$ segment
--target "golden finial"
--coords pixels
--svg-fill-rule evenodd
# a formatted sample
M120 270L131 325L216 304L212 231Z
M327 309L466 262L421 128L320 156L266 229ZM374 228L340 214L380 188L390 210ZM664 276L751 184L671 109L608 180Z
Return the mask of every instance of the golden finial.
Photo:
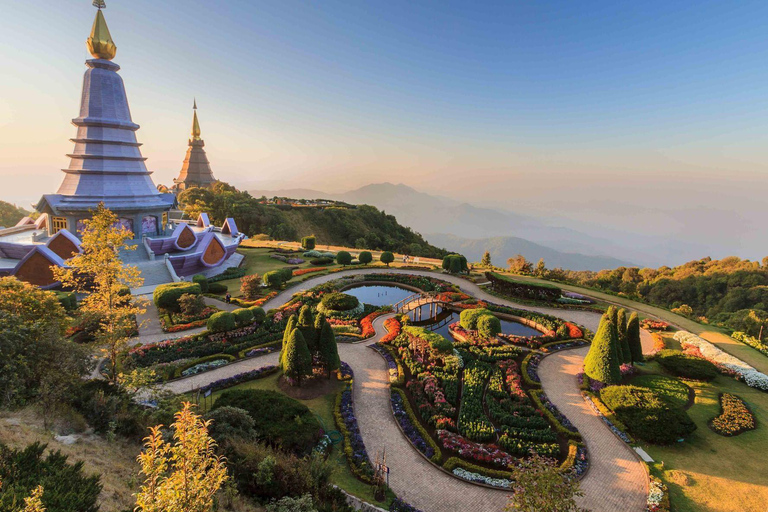
M194 112L193 117L193 123L191 135L192 135L192 140L201 140L201 132L196 111L197 110L196 99L193 102L193 108Z
M93 4L98 10L92 28L90 36L87 40L87 46L89 51L93 57L102 59L111 60L116 56L116 46L113 42L103 14L101 9L106 8L105 0L94 0Z

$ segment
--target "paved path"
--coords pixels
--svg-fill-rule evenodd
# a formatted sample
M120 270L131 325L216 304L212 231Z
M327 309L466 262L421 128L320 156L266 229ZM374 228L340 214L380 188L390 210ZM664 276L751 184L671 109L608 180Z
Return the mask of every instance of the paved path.
M383 324L387 315L373 321L377 336L362 344L339 344L340 357L351 366L355 374L354 395L356 416L370 456L374 457L378 450L386 448L392 488L399 496L426 512L451 512L456 510L501 511L507 502L508 491L487 489L458 480L440 471L423 459L401 434L390 411L388 371L383 358L367 346L376 342L384 333ZM588 347L551 354L542 361L538 372L548 396L581 431L590 454L590 470L581 482L585 495L578 504L594 512L640 512L644 510L647 494L647 478L643 467L629 447L618 439L587 406L581 397L576 378ZM463 291L478 298L519 308L551 314L583 325L594 331L599 323L600 313L523 306L490 295L471 282L449 275L440 275L441 279L457 284ZM178 393L185 392L222 378L278 362L277 352L266 356L238 362L198 375L166 384L165 388ZM292 295L321 283L341 278L339 273L307 280L299 286L283 292L265 304L265 309L276 308L289 300ZM348 271L344 275L397 272L393 269L380 271L367 269ZM414 271L402 272L430 276L435 274ZM650 337L643 335L644 349Z

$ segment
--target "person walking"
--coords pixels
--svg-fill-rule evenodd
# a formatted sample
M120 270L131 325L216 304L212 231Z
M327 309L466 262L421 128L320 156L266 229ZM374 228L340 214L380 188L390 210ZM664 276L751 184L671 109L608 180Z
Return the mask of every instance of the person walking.
M230 304L231 302L231 295L228 291L225 296L225 303Z

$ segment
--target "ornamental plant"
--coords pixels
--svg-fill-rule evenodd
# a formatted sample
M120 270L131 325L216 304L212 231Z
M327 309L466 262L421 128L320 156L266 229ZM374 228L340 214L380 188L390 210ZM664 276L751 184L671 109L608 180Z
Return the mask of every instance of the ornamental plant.
M358 254L358 261L362 264L367 264L371 263L373 258L371 252L367 251L363 251Z
M638 316L636 312L633 312L630 316L627 322L626 337L631 357L632 362L641 362L644 360L640 334L640 325Z
M734 436L756 428L756 421L754 416L745 403L738 396L728 393L723 393L720 397L721 413L716 417L711 420L708 424L713 431L724 436Z
M614 327L608 315L604 315L601 321L597 332L594 337L589 351L584 362L584 371L589 378L608 384L616 384L621 380L620 365L616 345L617 340L614 335Z
M319 315L317 317L323 319L318 338L318 358L322 365L326 371L328 379L330 379L332 372L339 369L340 365L340 360L338 352L338 348L334 332L329 323L324 318Z
M293 381L295 381L297 386L301 387L301 379L312 374L312 357L301 331L297 328L289 335L287 344L284 348L285 353L284 360L284 372L287 377Z
M394 262L394 254L389 251L385 251L381 253L380 257L380 261L386 264L388 268L390 264L390 263Z
M306 236L301 239L301 243L302 247L305 251L310 251L314 250L316 242L316 237L313 235L309 236Z
M630 346L627 335L627 314L626 309L622 308L618 310L617 317L617 328L618 336L621 347L622 358L621 362L625 364L630 364L633 360Z
M352 262L352 258L351 254L347 251L339 251L336 256L336 260L339 265L345 266L350 265Z
M254 299L259 296L262 281L261 277L257 274L252 274L241 277L241 285L240 289L243 296L246 300L250 300Z

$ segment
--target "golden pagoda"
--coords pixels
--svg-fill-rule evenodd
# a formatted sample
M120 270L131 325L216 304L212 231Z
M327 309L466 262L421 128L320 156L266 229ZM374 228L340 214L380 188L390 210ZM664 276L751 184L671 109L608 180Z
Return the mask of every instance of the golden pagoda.
M116 54L116 46L113 41L103 14L101 10L107 6L103 0L95 0L93 4L98 10L92 28L91 33L87 41L87 47L92 56L99 59L112 60Z
M198 119L196 100L193 101L193 120L192 124L191 137L188 142L188 148L185 159L178 177L174 179L173 191L178 192L194 187L210 187L217 181L214 177L204 149L204 142L201 137L201 131Z

